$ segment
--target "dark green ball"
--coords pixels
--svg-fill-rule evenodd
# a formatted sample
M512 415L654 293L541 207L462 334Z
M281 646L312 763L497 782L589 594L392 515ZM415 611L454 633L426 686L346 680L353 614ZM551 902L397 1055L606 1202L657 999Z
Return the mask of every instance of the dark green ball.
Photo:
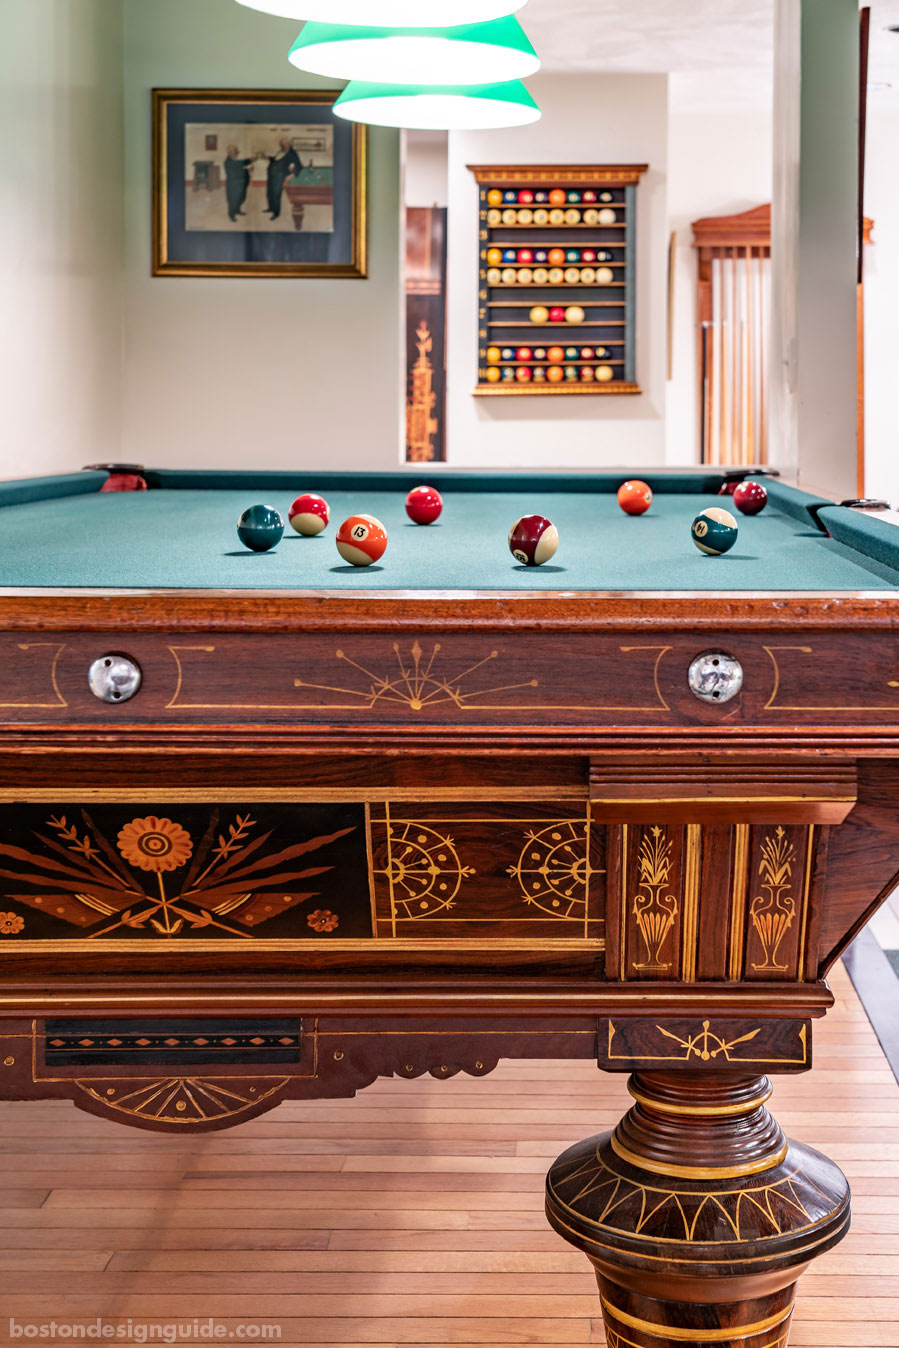
M738 529L735 518L722 507L709 507L694 518L691 528L691 535L694 543L699 550L708 555L721 555L729 551L737 541Z
M284 522L282 516L274 507L263 504L256 504L249 507L240 515L237 526L238 537L243 545L255 552L264 552L273 548L280 542L284 532Z

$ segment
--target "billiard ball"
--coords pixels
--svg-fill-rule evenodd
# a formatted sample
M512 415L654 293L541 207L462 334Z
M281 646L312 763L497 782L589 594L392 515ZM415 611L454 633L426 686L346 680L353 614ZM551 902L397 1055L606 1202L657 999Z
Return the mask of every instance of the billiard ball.
M594 348L589 346L585 346L580 349L580 358L584 360L593 360L595 353Z
M534 261L534 255L531 249L526 248L522 248L517 250L516 262L529 264Z
M584 309L577 305L567 306L564 312L564 318L567 323L574 324L584 323L585 317L585 313Z
M502 212L498 209L490 209L487 214L487 223L491 226L497 226L501 223L502 217Z
M580 279L580 269L576 267L567 267L564 272L564 279L567 284L577 284Z
M548 199L548 193L544 190L536 190L534 196L535 203L545 203Z
M438 518L441 513L443 506L442 498L437 490L429 486L419 486L414 488L408 493L405 503L406 513L413 522L420 525L428 525Z
M596 369L596 378L597 382L605 383L613 381L614 376L614 372L610 366L606 365L599 365Z
M501 270L497 267L488 269L487 280L489 284L494 285L500 284L502 277Z
M517 215L517 223L523 225L530 225L533 220L533 212L528 208L518 210Z
M295 531L304 536L314 537L324 530L329 522L330 512L328 504L322 496L316 493L304 493L296 497L289 508L288 515L289 522Z
M533 281L533 271L528 267L521 267L518 269L517 280L518 284L523 285L530 285Z
M614 210L603 208L598 213L598 223L601 225L610 225L615 223L617 218Z
M609 358L611 353L609 349L605 347L597 347L595 351L595 355L597 358L604 359Z
M486 378L488 382L498 382L501 377L500 369L496 366L489 366L486 371Z
M600 194L599 200L603 202L610 202L613 200L613 196L611 192L605 191Z
M562 366L553 364L549 366L547 370L547 380L552 383L561 382L564 377L564 372Z
M587 208L583 213L583 223L587 225L596 225L598 221L598 211L594 208Z
M533 222L536 226L545 226L549 221L549 212L545 209L538 208L534 211Z
M539 305L531 308L529 312L529 319L531 323L538 324L545 324L549 319L549 311L545 306Z
M566 200L566 191L557 188L551 190L548 199L551 206L561 206L565 204Z
M537 347L533 350L533 359L540 361L546 360L547 356L546 349Z
M564 223L565 218L565 214L563 210L559 208L555 208L549 211L549 223L552 225L560 225Z
M507 367L502 369L502 380L506 382L514 381L514 369L511 367Z
M595 374L592 366L582 366L579 373L581 382L595 382Z
M608 284L614 282L614 272L608 267L601 267L596 270L596 282L599 284Z
M593 267L585 267L580 269L580 280L581 284L593 284L596 279L596 273Z
M518 203L522 205L529 205L533 203L534 199L534 194L532 190L526 188L518 191L517 196Z
M742 513L748 515L758 514L766 505L768 497L766 489L762 484L751 480L747 480L738 484L733 490L733 502Z
M551 521L541 515L534 514L522 517L515 522L509 531L508 542L510 550L517 561L526 566L539 566L548 561L555 553L558 546L558 531Z
M486 356L487 363L499 363L501 356L500 348L495 346L487 347Z
M566 251L565 260L570 263L575 263L580 261L580 250L574 249L570 249Z
M280 542L284 532L284 522L281 515L274 507L264 504L255 504L244 510L239 517L237 525L238 537L243 545L254 552L265 552L273 548Z
M498 248L489 248L486 253L486 260L488 264L493 265L499 264L503 260L502 251Z
M502 212L502 223L505 225L513 225L517 223L517 212L513 209L504 209Z
M506 190L503 194L503 201L506 203L515 203L517 199L517 193L513 190Z
M564 277L564 271L562 267L554 267L549 270L549 280L551 284L562 284Z
M597 253L597 261L604 262L609 262L613 260L613 256L611 252L607 251L601 251Z
M517 255L515 248L509 248L502 251L502 262L507 263L515 263Z
M579 204L581 201L581 193L578 191L572 190L567 193L567 202L574 204Z
M510 347L506 347L501 350L502 359L506 361L514 359L514 349Z
M553 345L547 349L547 359L550 363L555 364L560 363L564 358L564 351L562 347L558 345Z
M515 372L515 376L518 383L530 382L532 378L532 370L527 366L518 366Z
M591 189L585 189L582 194L582 201L585 203L594 203L597 199L597 195L595 190Z
M564 264L565 260L565 251L560 248L551 248L548 253L547 260L550 265L556 266Z
M691 535L694 543L699 550L708 555L722 555L731 549L737 540L738 528L735 518L727 511L721 507L709 507L700 512L692 522Z
M596 253L594 249L586 248L581 251L580 261L583 263L593 263L596 259Z
M538 263L548 263L548 254L546 249L539 249L534 251L534 261Z
M653 496L652 489L642 480L627 480L619 488L617 494L617 501L620 508L628 515L639 515L644 513L651 507Z
M523 346L516 350L516 359L523 362L527 362L533 359L533 353L531 348Z
M565 223L569 225L575 225L581 223L581 212L577 209L571 208L566 210L564 216Z
M503 198L502 192L498 189L490 189L487 194L487 203L491 206L497 206L502 204Z
M502 270L501 277L503 284L515 284L517 279L517 270L513 267L507 267Z
M576 382L578 379L578 372L576 367L572 366L565 367L564 377L567 382Z
M566 360L576 360L578 357L578 348L574 346L569 346L565 348L564 356Z
M546 382L546 371L540 367L535 367L533 374L533 378L534 382Z
M341 524L336 537L337 548L343 560L355 566L367 566L377 561L383 554L387 546L388 539L386 531L382 523L374 517L366 514L356 514L351 516Z
M549 273L545 267L536 267L533 272L533 283L537 285L542 285L547 283Z
M566 310L561 306L551 306L548 315L550 322L559 323L565 321L566 315Z

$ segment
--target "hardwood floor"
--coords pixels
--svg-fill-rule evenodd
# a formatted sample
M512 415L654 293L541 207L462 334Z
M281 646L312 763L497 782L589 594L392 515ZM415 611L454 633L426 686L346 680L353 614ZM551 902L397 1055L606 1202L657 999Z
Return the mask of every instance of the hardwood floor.
M0 1343L18 1343L8 1325L93 1322L170 1324L212 1319L225 1327L279 1325L281 1348L419 1348L456 1345L477 1348L576 1348L605 1342L594 1281L585 1260L548 1230L542 1211L544 1170L562 1147L613 1124L629 1103L622 1078L601 1075L590 1064L504 1063L487 1079L381 1081L353 1100L291 1104L234 1130L183 1139L124 1129L56 1103L0 1104ZM838 1005L815 1031L815 1071L776 1083L773 1108L789 1133L826 1151L847 1172L854 1194L853 1230L842 1245L818 1261L802 1281L791 1341L794 1348L899 1348L899 1089L843 968L832 977Z

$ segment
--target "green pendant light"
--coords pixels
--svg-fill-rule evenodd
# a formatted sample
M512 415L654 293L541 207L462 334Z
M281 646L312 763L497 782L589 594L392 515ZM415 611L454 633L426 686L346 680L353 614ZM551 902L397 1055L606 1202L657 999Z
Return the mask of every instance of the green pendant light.
M353 26L308 22L291 48L288 59L301 70L333 78L392 84L407 82L411 74L421 84L451 85L496 83L519 79L533 74L541 63L518 20L512 15L487 23L439 28L400 28Z
M276 16L334 24L369 24L373 21L382 26L397 27L437 27L484 22L518 12L527 0L237 0L247 7Z
M342 91L333 108L335 115L354 122L409 129L434 129L457 130L494 129L526 125L537 121L541 115L539 108L523 84L518 81L480 85L398 85L353 81Z

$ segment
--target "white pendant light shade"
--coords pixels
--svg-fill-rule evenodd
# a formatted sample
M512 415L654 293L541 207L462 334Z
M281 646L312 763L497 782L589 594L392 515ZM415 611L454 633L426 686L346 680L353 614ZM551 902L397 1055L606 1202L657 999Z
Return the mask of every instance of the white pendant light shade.
M393 84L407 82L411 77L421 84L449 85L499 83L528 77L540 67L539 59L516 17L508 16L489 23L454 26L442 29L373 27L307 23L289 52L289 61L303 71L332 78Z
M484 22L517 12L524 7L526 0L237 0L246 7L280 17L337 24L373 24L389 27L437 27Z
M405 129L454 130L496 129L526 125L536 121L542 116L539 108L523 84L517 81L479 86L449 86L395 85L355 81L348 84L333 106L335 115L351 121Z

